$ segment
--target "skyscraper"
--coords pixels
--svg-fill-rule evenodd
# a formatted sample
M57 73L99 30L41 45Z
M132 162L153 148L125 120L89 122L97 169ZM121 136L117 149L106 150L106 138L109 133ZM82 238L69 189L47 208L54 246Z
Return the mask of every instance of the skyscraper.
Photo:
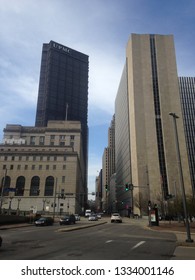
M177 188L177 195L180 191L180 179L178 169L173 123L169 113L171 112L175 113L180 117L177 121L184 180L186 192L190 193L192 190L191 186L188 161L179 91L173 35L144 35L132 34L127 46L126 53L126 61L115 103L116 131L116 175L117 184L121 184L130 183L134 184L132 202L137 208L147 211L147 202L150 200L156 204L160 200L166 200L169 194L175 194L175 188ZM129 135L127 139L125 135Z
M182 109L184 121L184 126L187 145L188 156L189 160L190 171L193 189L193 193L195 194L195 121L194 123L195 117L195 78L193 77L179 77L180 95L181 99Z
M37 106L35 126L39 127L47 125L48 120L67 120L80 121L82 129L83 151L86 171L85 174L87 179L87 169L88 147L88 63L88 56L70 48L62 45L51 40L49 43L43 44L41 65L39 87Z

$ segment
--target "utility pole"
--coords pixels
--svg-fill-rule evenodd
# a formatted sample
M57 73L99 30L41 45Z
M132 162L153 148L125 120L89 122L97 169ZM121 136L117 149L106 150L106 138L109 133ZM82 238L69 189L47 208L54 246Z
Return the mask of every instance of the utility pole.
M191 240L190 228L187 211L186 195L185 192L183 176L181 161L181 158L179 144L178 137L177 126L176 119L180 118L174 113L169 113L169 115L173 117L173 123L174 127L175 139L176 149L178 162L179 174L181 187L182 193L183 204L184 212L186 227L187 237L186 242L193 242L192 238Z

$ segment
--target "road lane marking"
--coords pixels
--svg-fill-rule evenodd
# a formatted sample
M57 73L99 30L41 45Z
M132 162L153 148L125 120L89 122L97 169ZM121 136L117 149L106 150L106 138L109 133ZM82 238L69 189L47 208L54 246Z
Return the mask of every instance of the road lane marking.
M113 240L108 240L104 243L108 243L113 242Z
M138 247L145 243L145 241L140 241L140 242L135 245L135 246L130 249L133 250Z

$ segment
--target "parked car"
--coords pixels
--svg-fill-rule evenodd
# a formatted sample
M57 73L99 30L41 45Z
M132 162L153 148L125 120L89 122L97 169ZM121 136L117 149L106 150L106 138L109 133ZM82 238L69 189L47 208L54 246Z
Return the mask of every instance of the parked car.
M54 221L52 217L41 217L41 218L35 221L35 225L38 226L44 226L53 225Z
M98 219L101 219L101 215L102 214L98 213L97 214Z
M89 216L88 220L91 221L97 221L98 219L97 215L95 214L93 214Z
M80 215L78 214L73 215L75 216L76 221L80 221Z
M111 223L116 222L122 223L122 218L119 213L113 213L111 216Z
M76 222L76 220L75 215L71 214L72 215L66 215L60 218L59 224L61 225L70 224L75 224Z
M0 235L0 248L2 245L2 237Z

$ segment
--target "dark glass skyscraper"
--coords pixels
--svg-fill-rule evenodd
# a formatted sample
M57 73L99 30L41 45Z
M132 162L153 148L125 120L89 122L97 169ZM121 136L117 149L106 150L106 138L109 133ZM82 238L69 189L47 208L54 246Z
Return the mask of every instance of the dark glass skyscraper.
M41 65L39 87L37 107L35 126L39 127L47 125L48 120L73 120L80 121L82 128L83 148L86 170L87 171L88 138L88 64L88 56L84 54L50 40L49 44L43 44Z

